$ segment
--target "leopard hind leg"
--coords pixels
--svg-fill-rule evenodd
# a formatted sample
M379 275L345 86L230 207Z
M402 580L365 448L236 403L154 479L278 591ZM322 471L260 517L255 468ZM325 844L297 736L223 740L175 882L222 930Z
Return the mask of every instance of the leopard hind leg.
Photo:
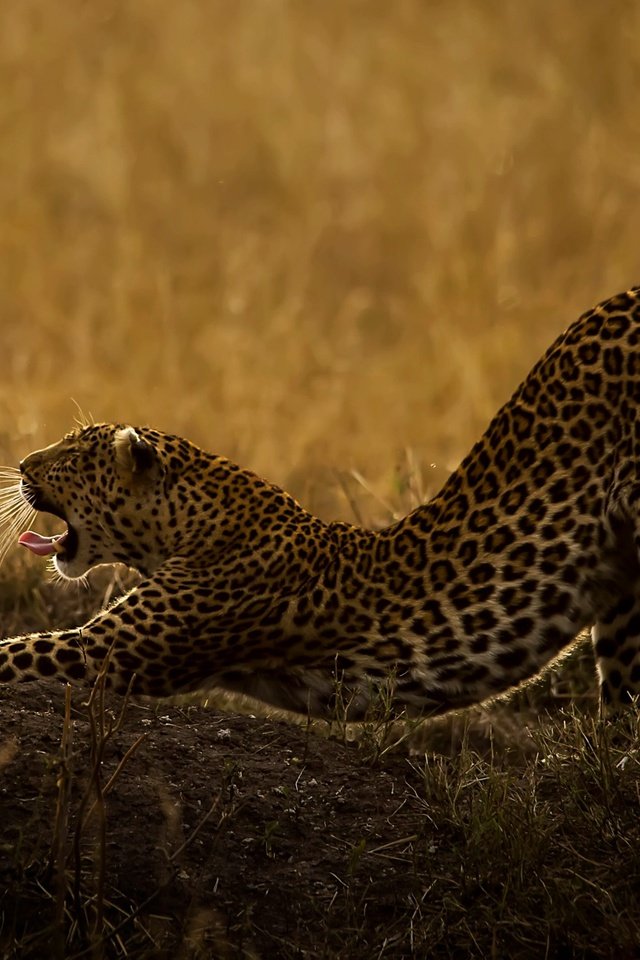
M640 594L640 585L637 593L631 592L622 595L606 614L598 619L592 628L592 639L600 685L601 704L605 711L614 713L640 696Z

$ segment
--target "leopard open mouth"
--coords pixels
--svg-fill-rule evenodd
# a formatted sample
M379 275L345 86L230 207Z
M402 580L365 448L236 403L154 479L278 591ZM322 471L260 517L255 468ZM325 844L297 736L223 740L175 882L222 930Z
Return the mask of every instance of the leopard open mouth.
M76 530L68 521L63 511L48 501L33 484L22 479L22 493L25 498L37 511L53 515L67 524L66 529L63 533L47 537L30 530L20 535L18 543L38 556L50 556L55 555L59 561L66 563L74 559L78 549L78 535Z

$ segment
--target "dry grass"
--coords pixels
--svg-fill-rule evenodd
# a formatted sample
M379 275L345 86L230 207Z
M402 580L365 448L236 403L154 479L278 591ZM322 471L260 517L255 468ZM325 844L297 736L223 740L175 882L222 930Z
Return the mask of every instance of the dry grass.
M76 414L72 399L99 419L140 421L185 434L274 478L326 516L350 516L350 507L331 480L330 468L358 468L386 493L398 451L410 445L425 464L436 463L432 486L453 466L549 341L590 303L638 280L636 215L640 174L640 136L634 92L639 64L640 7L622 0L607 5L547 0L537 4L363 0L262 0L258 3L71 0L67 3L22 0L0 10L1 143L0 162L0 287L1 319L0 458L9 462L66 431Z

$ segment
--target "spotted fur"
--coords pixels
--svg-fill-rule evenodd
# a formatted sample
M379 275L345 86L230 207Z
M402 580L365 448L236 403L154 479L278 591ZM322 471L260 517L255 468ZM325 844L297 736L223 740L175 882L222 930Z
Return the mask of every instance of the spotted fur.
M106 681L113 689L160 696L210 687L246 693L278 707L330 716L338 688L352 718L361 718L377 686L392 681L394 704L432 715L490 698L536 674L591 625L603 700L617 705L640 693L640 288L634 288L585 313L552 345L435 498L379 533L343 523L322 523L275 485L185 440L149 429L104 424L86 427L21 462L23 492L38 508L66 519L71 534L55 562L63 576L77 577L96 564L120 561L141 571L141 584L80 628L13 638L0 643L0 682L10 683L52 676L74 681L93 681L111 649Z

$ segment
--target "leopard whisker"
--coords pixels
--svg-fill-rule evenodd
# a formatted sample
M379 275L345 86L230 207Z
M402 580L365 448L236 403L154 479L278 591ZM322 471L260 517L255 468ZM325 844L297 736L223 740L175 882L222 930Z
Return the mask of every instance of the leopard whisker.
M36 512L34 507L24 499L21 503L13 505L10 510L0 511L0 514L6 524L8 522L9 529L11 529L24 521L27 517L29 518Z
M23 505L31 507L26 501L22 501L22 503L11 503L0 506L0 526L7 522L17 513L22 509Z
M15 482L15 481L10 484L2 485L2 481L0 481L0 497L5 499L12 496L18 499L24 498L23 497L20 484Z
M0 494L0 512L5 513L9 513L25 504L33 507L32 499L24 496L20 491L14 491L12 495L4 497Z
M34 509L33 505L20 494L18 494L9 499L9 497L4 503L0 503L0 517L8 518L19 510L25 505L33 509Z
M30 521L36 512L35 508L24 500L21 507L14 513L5 529L0 536L0 565L3 562L9 550L14 544L16 535L19 531L28 526Z
M11 484L3 487L0 486L0 497L6 497L10 496L21 497L20 485L13 482Z
M76 414L74 418L74 423L77 425L79 429L84 429L85 427L92 426L95 422L93 415L91 413L85 414L80 405L75 399L71 398L71 401L74 405L76 409Z

